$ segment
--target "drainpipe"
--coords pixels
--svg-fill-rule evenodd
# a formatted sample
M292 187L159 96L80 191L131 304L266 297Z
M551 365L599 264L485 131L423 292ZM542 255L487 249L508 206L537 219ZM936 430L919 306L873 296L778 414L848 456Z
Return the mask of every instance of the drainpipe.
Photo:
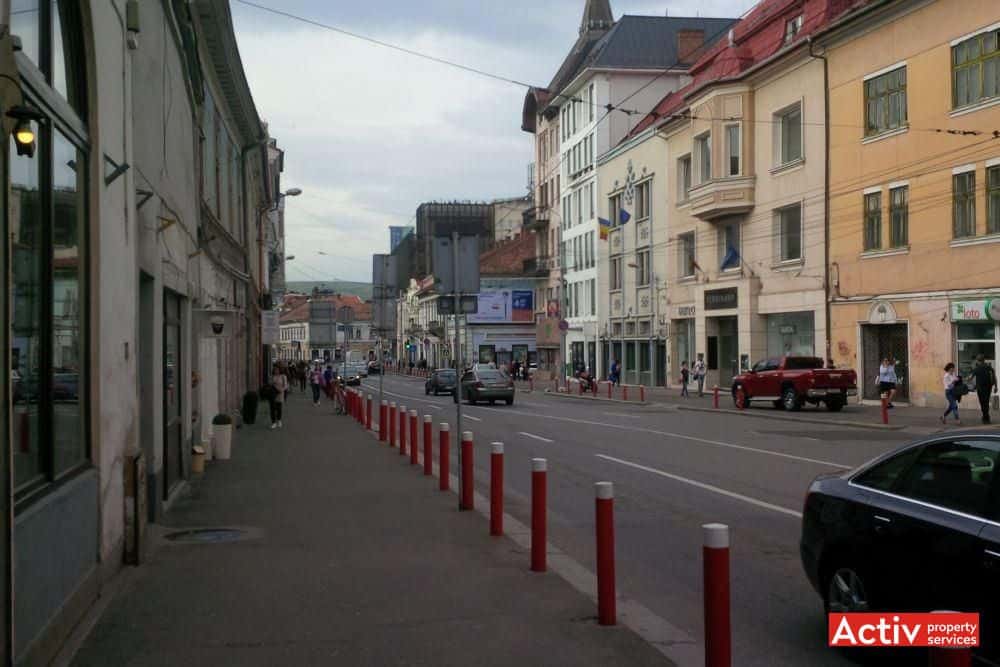
M814 53L812 35L807 40L810 56L823 60L824 116L825 165L824 184L824 266L825 316L826 320L825 333L825 348L826 352L824 362L832 358L831 284L830 257L830 168L831 164L830 149L830 104L828 66L827 57Z

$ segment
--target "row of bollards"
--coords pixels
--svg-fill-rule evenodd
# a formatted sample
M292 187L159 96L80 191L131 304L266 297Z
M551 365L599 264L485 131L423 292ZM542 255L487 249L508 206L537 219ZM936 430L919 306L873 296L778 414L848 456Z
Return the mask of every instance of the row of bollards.
M707 667L728 667L731 663L731 637L729 599L729 528L721 524L704 525L705 642ZM615 625L617 621L616 598L613 483L606 481L595 483L596 568L598 620L600 625ZM547 459L535 457L531 463L530 571L547 572ZM409 453L411 465L419 465L418 413L394 402L382 401L379 406L378 441L399 448L400 456ZM490 450L489 531L491 536L502 536L504 532L504 443L493 442ZM462 490L460 510L474 510L474 449L472 431L460 434ZM439 490L450 491L450 425L443 422L439 424L438 446ZM371 420L373 396L351 391L347 399L348 411L367 431L376 429ZM433 475L433 420L431 415L423 415L423 475Z

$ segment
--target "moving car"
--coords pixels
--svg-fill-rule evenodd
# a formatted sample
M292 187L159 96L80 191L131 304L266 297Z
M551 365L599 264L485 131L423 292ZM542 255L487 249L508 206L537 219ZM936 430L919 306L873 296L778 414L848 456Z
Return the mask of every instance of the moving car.
M738 408L742 389L743 408L749 408L752 400L771 402L776 408L797 411L806 403L817 405L824 402L828 410L835 412L842 409L851 396L857 396L857 377L853 370L824 368L824 361L817 357L786 356L759 361L751 370L735 377L732 383L733 398Z
M1000 433L996 430L967 430L938 435L903 447L849 472L819 475L811 484L805 502L799 553L808 579L830 612L955 610L981 613L983 653L996 659L1000 644L1000 479L996 474L1000 458Z
M434 370L425 383L425 396L432 393L436 396L440 393L454 393L457 383L457 373L455 369L444 368Z
M507 405L513 404L515 391L513 380L506 374L499 370L489 368L484 365L478 365L463 374L461 382L461 397L471 404L475 404L480 401L487 401L492 404L499 400L505 401ZM456 402L459 397L456 393Z

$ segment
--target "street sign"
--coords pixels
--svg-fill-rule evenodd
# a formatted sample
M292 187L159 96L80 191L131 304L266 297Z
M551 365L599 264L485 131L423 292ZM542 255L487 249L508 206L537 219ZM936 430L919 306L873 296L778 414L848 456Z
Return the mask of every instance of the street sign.
M436 290L440 294L477 294L480 290L479 251L479 237L472 235L463 235L458 237L458 262L459 284L455 284L455 272L452 236L437 236L433 237L432 252L433 272L437 282Z

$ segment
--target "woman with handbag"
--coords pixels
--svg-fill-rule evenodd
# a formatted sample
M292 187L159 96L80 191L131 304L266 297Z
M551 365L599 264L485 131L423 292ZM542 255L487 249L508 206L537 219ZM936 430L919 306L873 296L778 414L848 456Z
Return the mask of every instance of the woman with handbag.
M967 390L961 377L960 374L956 373L956 368L954 363L949 362L944 368L945 373L942 381L946 399L948 402L948 408L940 418L941 423L945 425L948 415L954 413L956 423L960 425L959 408L958 403L963 393L963 389Z

